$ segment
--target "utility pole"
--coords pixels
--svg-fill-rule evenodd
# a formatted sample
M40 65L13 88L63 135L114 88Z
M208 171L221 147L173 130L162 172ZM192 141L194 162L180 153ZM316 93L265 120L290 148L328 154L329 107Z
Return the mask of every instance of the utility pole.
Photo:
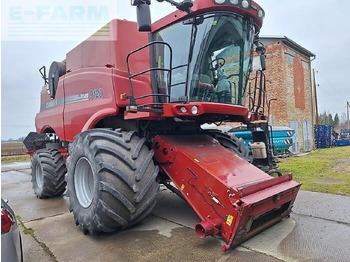
M318 108L317 93L316 86L315 74L315 70L313 68L313 81L314 97L315 102L316 118L316 125L319 125L319 121Z
M347 102L347 128L350 129L350 121L349 117L350 113L350 102Z

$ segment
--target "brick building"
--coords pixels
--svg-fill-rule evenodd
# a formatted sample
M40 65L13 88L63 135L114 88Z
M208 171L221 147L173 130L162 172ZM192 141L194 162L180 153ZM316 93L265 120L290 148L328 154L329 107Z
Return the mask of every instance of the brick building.
M293 153L306 152L314 149L314 134L313 130L314 122L314 106L311 75L311 61L315 58L314 54L290 39L284 36L264 36L259 39L265 45L266 51L266 67L267 91L268 99L277 98L277 101L272 102L270 117L270 124L277 126L288 126L295 129L296 133L294 139Z

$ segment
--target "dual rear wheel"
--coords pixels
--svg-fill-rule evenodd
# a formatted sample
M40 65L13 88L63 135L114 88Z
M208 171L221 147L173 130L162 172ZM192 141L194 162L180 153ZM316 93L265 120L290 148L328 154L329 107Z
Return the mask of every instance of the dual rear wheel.
M32 170L32 178L33 188L35 195L39 198L49 198L53 197L60 196L65 192L66 186L65 176L67 172L65 163L61 154L58 150L54 149L40 149L33 155L31 164Z

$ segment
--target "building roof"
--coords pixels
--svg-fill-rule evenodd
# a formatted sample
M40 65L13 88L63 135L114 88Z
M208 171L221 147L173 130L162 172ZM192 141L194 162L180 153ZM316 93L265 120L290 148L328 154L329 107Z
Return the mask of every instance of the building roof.
M259 36L259 39L263 40L272 41L280 41L287 46L301 53L302 54L307 56L311 58L312 57L316 58L316 55L307 49L303 47L294 41L289 38L285 36Z

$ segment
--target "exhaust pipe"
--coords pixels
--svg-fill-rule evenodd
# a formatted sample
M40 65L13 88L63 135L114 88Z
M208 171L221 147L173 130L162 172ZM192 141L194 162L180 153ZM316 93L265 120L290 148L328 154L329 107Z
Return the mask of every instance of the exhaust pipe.
M207 236L214 235L218 233L219 231L214 224L209 221L202 221L202 222L195 225L195 232L197 236L201 239L205 238Z

